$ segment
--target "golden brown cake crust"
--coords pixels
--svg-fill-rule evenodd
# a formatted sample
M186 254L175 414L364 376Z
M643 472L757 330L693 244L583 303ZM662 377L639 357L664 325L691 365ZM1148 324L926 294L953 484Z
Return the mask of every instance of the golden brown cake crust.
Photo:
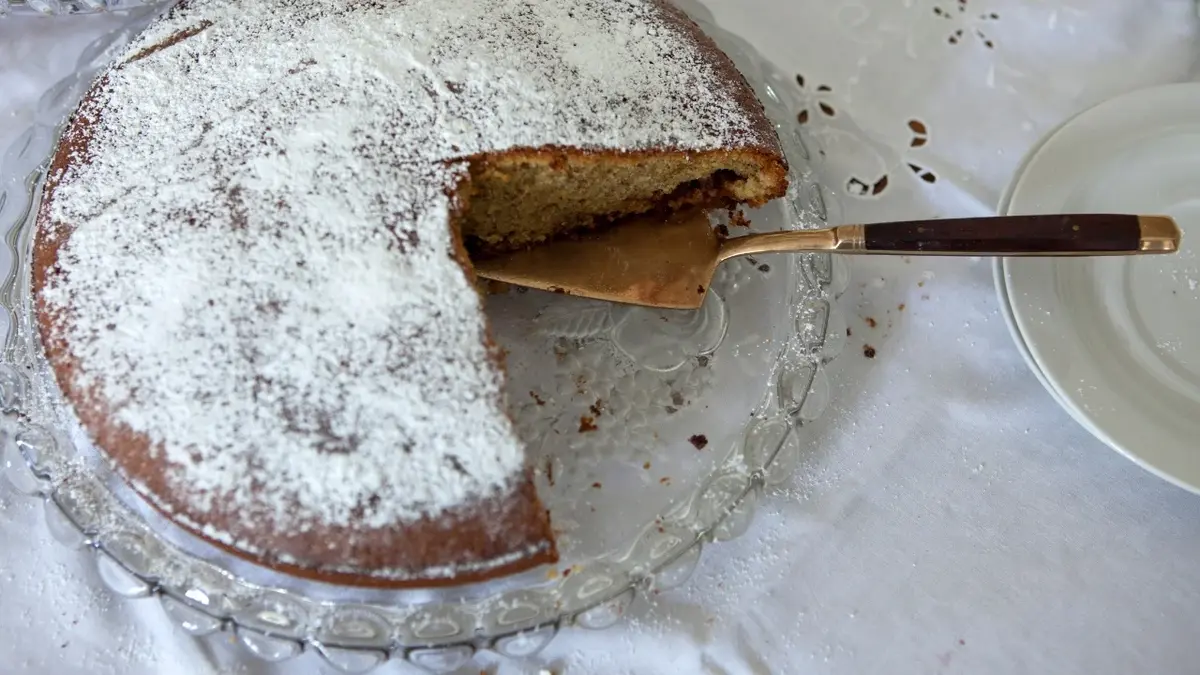
M93 132L105 114L101 95L108 83L100 78L65 128L50 167L38 219L33 254L33 287L39 333L61 390L96 445L144 498L179 525L234 554L286 573L339 584L382 587L403 587L466 583L522 571L557 559L549 517L538 498L528 470L494 495L414 520L382 527L315 522L301 530L275 526L271 509L227 502L201 510L172 484L170 473L174 468L149 436L118 420L116 410L98 386L84 384L83 365L71 345L75 307L47 302L47 290L64 276L60 255L71 240L77 225L55 217L55 203L62 181L92 158ZM523 148L474 155L475 161L558 153L627 163L643 153L695 154L702 152L736 154L761 165L764 188L754 203L781 196L786 186L786 165L772 126L752 91L735 67L681 10L658 0L664 24L672 24L687 35L734 93L748 122L744 144L717 150L642 149L584 150L567 146ZM142 59L202 33L207 26L170 36L164 43L138 51L131 60ZM453 253L470 277L461 240L454 232Z

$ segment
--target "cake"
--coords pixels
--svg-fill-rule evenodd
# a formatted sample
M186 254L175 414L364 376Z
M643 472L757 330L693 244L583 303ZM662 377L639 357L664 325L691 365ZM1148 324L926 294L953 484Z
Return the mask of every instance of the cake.
M94 82L64 128L47 175L34 238L32 284L38 333L64 399L95 447L138 495L181 528L240 557L284 573L341 584L395 588L471 582L534 568L557 559L553 531L506 408L502 351L491 339L469 258L531 245L584 228L617 226L624 217L687 207L720 208L760 204L785 193L787 167L773 127L733 63L681 11L661 0L184 0L149 27Z

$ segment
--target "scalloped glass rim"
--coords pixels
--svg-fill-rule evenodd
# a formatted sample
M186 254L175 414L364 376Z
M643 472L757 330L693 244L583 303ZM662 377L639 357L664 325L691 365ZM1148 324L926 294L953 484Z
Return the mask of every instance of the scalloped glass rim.
M22 14L54 16L77 14L93 14L103 12L117 12L136 11L148 7L155 7L164 4L159 0L0 0L0 18L10 14Z
M11 318L0 369L0 409L5 413L3 459L6 481L20 492L44 498L48 529L65 544L93 550L102 580L115 592L126 597L159 596L169 614L193 635L231 628L247 650L269 661L286 659L311 646L338 669L359 673L390 657L403 658L438 672L455 669L482 648L517 658L541 650L563 624L599 629L616 623L641 591L673 588L685 582L698 561L704 543L734 538L747 529L764 486L783 482L800 462L796 430L822 413L829 395L823 368L844 345L844 323L831 300L846 284L845 264L827 253L794 257L796 286L791 292L795 332L779 351L764 397L744 431L743 441L681 505L649 523L631 547L553 584L524 585L520 574L504 583L460 587L457 596L395 594L392 602L350 604L249 583L220 567L180 551L117 498L118 487L102 479L97 467L81 467L61 450L73 441L49 412L59 400L31 323L28 269L34 209L46 162L65 118L94 73L150 18L146 15L124 29L98 39L81 57L77 74L53 86L39 102L39 119L55 121L29 129L0 160L0 175L13 177L0 185L0 224L15 265L0 287L0 299ZM788 79L761 58L748 43L712 25L709 13L689 0L677 1L723 47L754 86L775 123L792 164L792 187L782 203L794 227L823 224L837 203L814 181L810 144L792 123ZM478 598L480 588L492 594Z

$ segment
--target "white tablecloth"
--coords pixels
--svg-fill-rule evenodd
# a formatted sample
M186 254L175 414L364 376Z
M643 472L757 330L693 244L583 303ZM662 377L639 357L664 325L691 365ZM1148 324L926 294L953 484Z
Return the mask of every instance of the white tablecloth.
M722 675L781 673L1188 673L1200 670L1200 499L1152 477L1090 437L1059 409L1022 362L999 314L987 260L856 259L851 287L840 300L854 335L831 373L834 402L822 420L804 430L809 459L792 484L769 498L747 536L709 549L692 583L641 608L622 626L602 632L566 631L535 661L520 663L486 657L462 673L695 673ZM828 156L823 178L839 193L846 222L989 212L1025 150L1050 128L1086 106L1122 91L1193 77L1200 31L1193 0L708 0L718 22L751 39L768 57L802 77L809 131ZM108 674L319 673L313 655L282 666L262 666L232 649L228 635L197 642L169 624L156 600L128 602L108 597L81 554L66 551L49 538L32 501L0 493L0 673ZM0 149L29 124L36 95L69 70L83 44L116 22L111 18L0 21Z

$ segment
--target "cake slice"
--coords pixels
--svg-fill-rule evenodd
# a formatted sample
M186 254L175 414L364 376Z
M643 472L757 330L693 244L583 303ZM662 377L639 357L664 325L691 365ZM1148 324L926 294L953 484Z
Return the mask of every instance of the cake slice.
M394 587L470 582L519 571L556 560L553 534L505 406L503 364L489 334L467 253L512 249L642 212L761 203L784 194L787 168L771 123L732 63L678 10L661 0L184 0L138 38L94 84L65 128L50 167L35 236L32 278L39 334L63 395L98 449L142 497L181 527L239 556L286 573L343 584Z

